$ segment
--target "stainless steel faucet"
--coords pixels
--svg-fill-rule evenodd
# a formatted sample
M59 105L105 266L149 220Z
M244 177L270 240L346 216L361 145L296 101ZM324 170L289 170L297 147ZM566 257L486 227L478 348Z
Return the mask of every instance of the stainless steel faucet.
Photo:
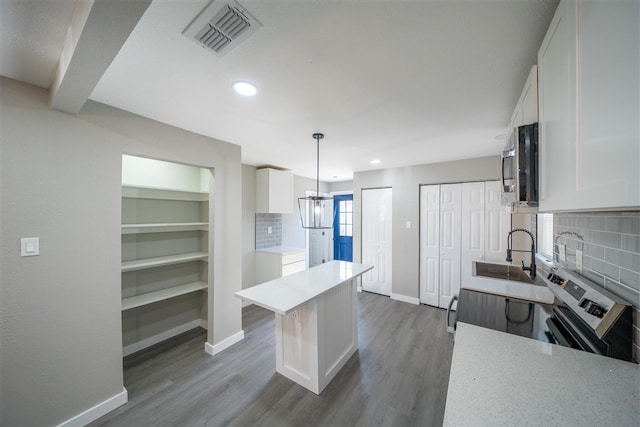
M516 232L522 232L526 233L530 236L531 240L531 247L530 251L531 255L531 264L528 268L524 265L524 261L522 261L522 269L530 272L530 277L535 280L536 274L536 269L535 256L536 252L535 245L535 239L532 233L528 230L520 228L516 228L509 232L507 240L507 254L506 261L512 263L512 252L529 252L525 250L518 250L512 249L512 234Z

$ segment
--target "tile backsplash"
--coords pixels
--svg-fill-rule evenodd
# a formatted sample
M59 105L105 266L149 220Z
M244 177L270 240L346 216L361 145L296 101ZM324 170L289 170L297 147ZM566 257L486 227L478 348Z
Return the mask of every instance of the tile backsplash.
M578 273L627 301L634 306L634 352L636 362L640 353L640 212L582 212L578 213L554 213L554 260L566 268L576 271L576 251L580 249L583 253L583 268ZM559 256L558 245L566 245L566 261L558 262Z
M272 214L256 213L255 228L256 237L255 241L256 245L256 249L262 249L270 247L281 246L282 244L282 214ZM269 228L271 228L271 233L269 233Z

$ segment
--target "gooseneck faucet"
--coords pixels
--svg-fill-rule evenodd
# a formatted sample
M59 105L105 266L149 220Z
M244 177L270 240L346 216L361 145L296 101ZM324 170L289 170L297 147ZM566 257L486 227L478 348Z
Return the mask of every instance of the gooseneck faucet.
M516 232L523 232L529 235L531 239L531 247L530 251L531 255L531 265L525 268L524 261L522 261L522 269L530 272L530 277L535 280L536 274L536 269L535 256L536 252L535 245L535 239L533 235L529 230L520 228L516 228L509 232L507 240L507 253L506 262L512 262L512 252L529 252L525 250L518 250L512 249L512 234Z

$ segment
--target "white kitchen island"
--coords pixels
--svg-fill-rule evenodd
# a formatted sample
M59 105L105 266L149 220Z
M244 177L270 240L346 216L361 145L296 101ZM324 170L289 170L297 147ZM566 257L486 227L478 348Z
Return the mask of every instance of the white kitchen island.
M297 273L251 287L235 293L238 297L274 312L275 316L276 356L276 371L313 392L319 395L356 351L358 347L356 293L356 278L370 270L373 266L341 261L331 261Z

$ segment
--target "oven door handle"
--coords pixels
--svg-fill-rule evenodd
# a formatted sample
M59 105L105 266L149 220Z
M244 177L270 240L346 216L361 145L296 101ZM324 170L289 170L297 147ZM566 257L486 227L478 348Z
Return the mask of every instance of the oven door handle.
M451 299L448 306L447 311L446 319L447 327L447 333L452 334L454 334L455 330L455 323L451 326L450 320L450 316L452 311L452 307L455 301L456 301L460 298L459 297L456 293Z
M559 344L565 347L571 347L575 348L573 340L569 338L562 332L560 327L556 323L555 319L551 318L548 318L545 323L546 323L549 329L553 336Z

